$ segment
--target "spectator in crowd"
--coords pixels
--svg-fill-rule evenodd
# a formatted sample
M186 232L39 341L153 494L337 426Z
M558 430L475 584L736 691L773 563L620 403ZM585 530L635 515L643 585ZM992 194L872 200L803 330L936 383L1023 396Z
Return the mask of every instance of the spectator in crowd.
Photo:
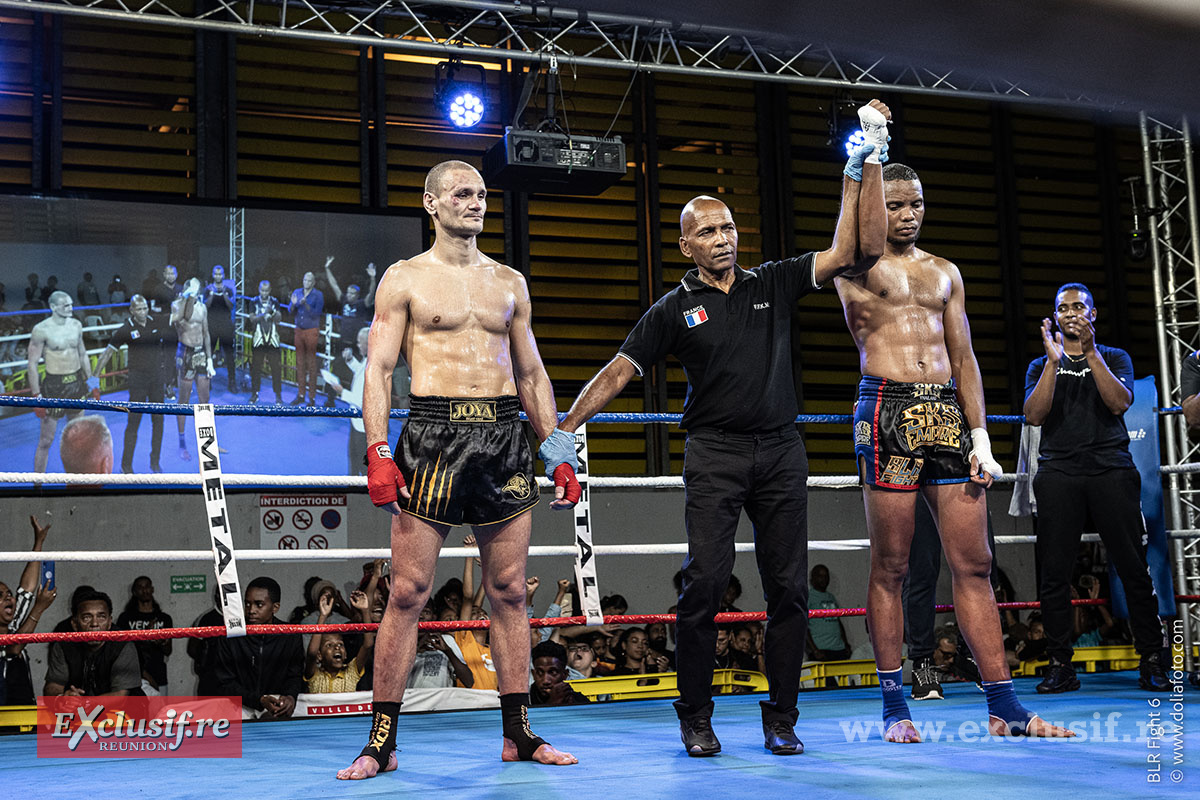
M588 698L575 690L566 682L567 668L567 653L561 644L545 640L533 648L531 654L533 679L529 691L531 706L555 706L585 704L591 702Z
M1017 642L1014 649L1015 653L1021 661L1037 661L1046 658L1046 651L1049 643L1045 636L1045 630L1039 612L1032 612L1028 621L1027 631L1023 639Z
M331 371L322 372L330 398L336 393L351 407L361 409L363 404L363 393L365 378L366 359L370 328L369 326L358 329L356 348L345 347L336 363L345 365L351 377L348 387L343 382L343 378ZM366 475L366 468L362 456L367 446L364 422L360 415L350 419L348 446L348 475Z
M434 594L433 603L440 616L440 610L447 609L452 611L454 615L450 620L457 620L462 607L463 599L463 585L461 579L451 578Z
M64 426L60 447L60 453L65 472L79 474L107 474L112 472L113 460L113 449L111 433L103 417L97 414L89 414L74 418Z
M1042 425L1038 471L1034 483L1038 514L1037 543L1040 567L1040 596L1050 664L1044 679L1036 688L1041 694L1076 690L1081 686L1072 666L1071 576L1085 520L1092 519L1126 592L1135 647L1140 656L1139 686L1145 690L1164 692L1172 688L1166 674L1165 639L1146 559L1145 532L1140 503L1141 479L1129 452L1129 435L1123 417L1133 400L1134 370L1126 351L1096 343L1094 323L1097 316L1093 293L1081 283L1068 283L1059 288L1054 299L1054 320L1044 318L1041 331L1045 354L1031 362L1027 370L1024 412L1029 424Z
M343 637L338 633L313 634L308 647L305 679L309 693L335 693L356 691L366 667L373 655L375 632L364 633L362 644L353 660L349 658ZM359 619L363 619L369 611L369 597L364 591L351 592L350 605L359 612ZM326 624L329 620L334 604L333 595L323 593L319 599L319 612L317 624Z
M118 305L126 303L129 297L129 293L119 274L114 274L107 289L108 303ZM111 323L123 322L128 316L128 312L122 308L113 308L108 310L107 320ZM51 280L58 281L52 275Z
M1073 622L1074 636L1072 647L1092 647L1110 643L1120 635L1119 628L1106 605L1073 605L1074 618ZM1072 601L1085 596L1090 600L1097 600L1100 596L1100 583L1093 575L1085 574L1080 577L1078 586L1072 585L1071 590Z
M847 660L851 651L841 618L815 617L809 620L808 631L808 656L817 662ZM826 565L818 564L810 571L810 609L839 609L837 598L829 591L830 573Z
M56 291L58 291L58 278L54 274L48 277L46 286L41 289L40 294L40 298L44 303L48 303L51 295Z
M317 597L314 596L312 591L314 586L323 580L320 576L310 576L305 582L303 586L302 599L302 604L293 608L288 617L289 624L298 624L307 616L317 611Z
M453 636L453 648L460 659L466 664L473 676L473 685L469 688L498 690L498 679L488 641L488 629L456 631ZM460 621L488 619L488 614L482 607L486 588L481 584L476 591L474 577L474 566L479 562L479 558L467 558L464 565L463 582L463 600L459 616ZM463 547L477 547L474 534L467 534L463 540ZM467 685L460 680L460 685Z
M201 696L215 696L219 689L215 679L215 638L188 638L186 651L193 664L193 672L197 676L196 695ZM214 586L212 593L213 606L193 621L192 627L201 627L224 626L224 621L218 588Z
M101 304L99 293L93 282L93 277L91 272L84 272L82 281L77 284L75 296L81 306L96 306Z
M117 630L156 630L173 627L172 617L163 611L154 597L154 587L150 578L143 575L135 579L132 585L130 598L117 620ZM148 694L156 693L162 695L168 694L167 658L172 651L172 639L166 638L159 640L139 640L135 644L141 668L143 690Z
M280 304L271 294L271 283L263 279L259 284L257 297L253 302L250 308L252 326L252 357L250 378L251 384L250 402L253 404L258 402L264 364L271 372L272 384L276 404L282 404L282 355L279 324L281 320Z
M275 720L289 718L293 715L297 695L303 690L304 648L300 634L265 635L252 634L241 637L216 639L215 680L220 695L241 696L244 720L254 718ZM244 595L245 622L250 625L283 624L277 617L281 596L279 584L271 578L257 577L247 585Z
M314 610L298 620L298 624L306 625L317 624L323 599L328 598L332 604L332 612L327 620L331 624L344 624L352 621L351 617L356 613L348 605L331 580L319 579L310 590L310 595ZM361 640L357 635L350 635L348 643L351 648L351 656L356 653ZM312 638L318 638L312 634L304 634L304 642L306 651Z
M675 670L675 656L674 651L668 647L668 631L666 623L652 623L646 626L647 640L650 655L665 659L669 670Z
M735 604L742 594L742 586L739 579L734 575L731 574L727 588L722 597L719 611L736 613L742 611Z
M130 642L92 641L88 642L53 642L49 649L47 673L42 695L51 696L86 696L109 695L125 696L141 689L141 673L135 648ZM82 595L72 609L72 628L79 632L97 632L110 630L112 626L112 605L110 597L106 593L93 591Z
M0 583L0 629L8 633L32 633L45 612L54 601L57 594L50 581L41 577L41 561L26 562L14 595L8 584ZM13 644L0 647L0 705L34 705L36 698L25 644ZM51 523L41 524L32 514L30 520L34 533L32 551L42 551Z
M97 591L92 585L83 584L76 587L71 595L70 606L70 612L67 617L61 620L53 627L52 631L58 633L74 631L74 615L73 611L78 605L81 599L85 596Z
M360 287L356 284L349 284L344 294L331 269L334 257L328 256L325 265L325 274L327 283L336 299L341 305L338 323L339 345L332 348L335 352L354 347L359 340L359 331L368 325L371 319L376 283L376 268L373 262L367 265L366 271L370 279L370 285L365 299L361 297ZM348 385L354 377L344 364L350 360L345 358L343 362L335 361L330 369L342 386ZM326 405L332 407L335 395L331 392ZM365 349L359 346L359 359L365 359Z
M42 297L40 284L40 276L36 273L31 273L27 275L28 285L25 289L25 299L27 304L40 304L42 301ZM43 307L45 306L35 305L35 307Z
M730 645L731 633L728 626L722 625L718 627L715 645L715 654L714 665L716 669L728 669L734 666Z
M587 637L595 656L595 674L599 676L613 675L617 665L617 660L612 647L615 637L621 633L619 628L614 627L612 633L599 629Z
M178 272L175 266L168 264L161 269L161 280L155 281L148 292L143 292L150 305L150 313L156 317L162 316L169 322L172 305L182 292L182 284L177 283ZM177 333L173 325L167 324L162 327L163 341L163 380L165 387L165 397L170 400L175 400L177 389L177 372L175 362L175 355L178 342Z
M141 295L133 295L130 304L131 315L112 336L96 364L95 373L102 376L104 369L122 346L127 347L127 383L130 401L162 403L164 399L164 334L170 327L164 317L150 317L148 301ZM142 413L130 413L126 426L123 445L122 473L133 473L133 460ZM152 414L151 419L150 469L154 472L161 472L160 457L163 428L162 414Z
M324 310L324 298L322 292L315 287L315 275L311 272L306 272L303 277L303 285L292 293L290 299L291 310L294 317L297 396L291 405L303 405L307 393L309 405L316 405L316 392L318 376L317 353L321 316Z
M457 685L466 688L487 688L475 686L475 668L465 663L462 649L440 633L424 630L418 632L416 658L406 688L448 688ZM428 602L420 613L418 623L434 621L434 609Z
M953 671L957 653L959 637L955 633L943 628L936 636L936 644L932 657L934 668L939 671L939 682L953 682L963 680Z
M212 281L204 287L203 300L208 312L209 334L211 338L211 352L215 354L220 350L224 355L224 361L227 371L227 384L229 392L238 393L234 348L234 317L236 310L236 284L226 276L223 265L215 265L212 269Z
M755 640L754 631L746 624L738 624L732 629L730 637L730 654L733 668L765 673L765 660L759 644Z
M602 613L605 617L617 615L626 615L628 611L628 604L625 598L618 594L601 597L600 604Z
M99 381L93 376L83 339L81 323L72 316L73 299L66 292L54 292L50 296L51 316L33 326L27 350L28 361L26 378L31 395L53 399L83 399L91 389L94 399L99 399ZM39 436L35 452L35 471L44 473L59 420L65 416L72 419L82 412L35 408L35 415L41 420ZM37 367L45 356L45 376L41 375Z
M580 638L571 641L565 646L566 658L566 680L572 680L596 677L596 656L589 642Z

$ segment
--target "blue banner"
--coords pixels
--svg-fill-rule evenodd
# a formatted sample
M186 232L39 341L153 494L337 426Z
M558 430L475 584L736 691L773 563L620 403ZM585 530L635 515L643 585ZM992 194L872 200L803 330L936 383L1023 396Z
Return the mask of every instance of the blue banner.
M1170 552L1166 533L1160 456L1156 381L1152 375L1135 381L1133 405L1125 412L1125 421L1130 437L1130 451L1141 478L1141 505L1148 535L1147 558L1149 569L1158 600L1159 616L1174 616L1176 610ZM1127 619L1129 614L1123 589L1111 563L1109 571L1114 616Z

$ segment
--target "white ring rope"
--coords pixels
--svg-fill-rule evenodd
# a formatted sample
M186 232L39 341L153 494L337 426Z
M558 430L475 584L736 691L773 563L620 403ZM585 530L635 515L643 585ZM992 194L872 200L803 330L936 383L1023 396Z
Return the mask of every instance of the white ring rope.
M48 560L67 562L123 562L212 561L211 550L115 550L111 551L0 551L0 563ZM387 559L392 556L389 548L342 548L334 549L294 550L237 549L239 560L270 561L322 561ZM687 543L594 545L595 555L615 556L678 555L688 553ZM814 551L855 551L869 548L869 539L811 540L807 549ZM529 556L575 556L575 545L535 545L529 547ZM479 557L479 548L463 547L447 547L440 551L439 558ZM1036 535L1005 535L994 537L997 544L1032 544L1036 542ZM1168 537L1172 539L1193 539L1200 530L1168 530ZM735 552L754 552L754 542L736 542ZM1083 534L1082 542L1100 542L1099 534Z
M145 486L164 485L198 487L202 484L200 475L191 473L94 474L24 472L0 472L0 483L27 483L81 485L122 485ZM277 475L242 473L222 475L224 485L287 487L367 487L366 476L327 476ZM682 476L590 476L590 486L601 488L684 488ZM857 476L809 476L807 486L821 488L854 488L860 486ZM1012 483L1027 476L1023 473L1005 473L995 480L999 483ZM554 486L548 479L538 477L538 488L546 489Z

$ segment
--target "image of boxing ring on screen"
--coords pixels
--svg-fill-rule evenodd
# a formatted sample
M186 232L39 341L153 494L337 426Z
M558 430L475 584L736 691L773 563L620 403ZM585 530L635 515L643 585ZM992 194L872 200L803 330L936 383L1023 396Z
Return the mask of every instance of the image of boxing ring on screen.
M351 408L361 403L361 370L375 287L390 263L423 249L420 217L189 206L58 198L11 198L0 210L0 395L198 404L203 383L210 403ZM79 412L0 406L0 471L184 473L197 470L197 450L192 417L91 410ZM358 474L364 468L351 452L363 435L350 417L220 416L216 428L225 472L275 474ZM409 378L401 358L393 379L394 403L406 407ZM398 435L401 422L394 419L389 439Z

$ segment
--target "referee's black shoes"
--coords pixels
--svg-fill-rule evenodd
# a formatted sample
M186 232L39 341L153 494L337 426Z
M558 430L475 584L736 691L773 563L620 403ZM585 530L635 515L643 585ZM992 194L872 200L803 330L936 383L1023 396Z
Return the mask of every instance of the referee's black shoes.
M721 751L721 745L712 729L710 716L698 716L680 720L681 739L689 756L696 757L702 757L715 755Z
M804 752L803 744L796 735L792 724L785 720L776 719L763 722L764 742L764 747L775 755L796 755Z
M1163 665L1164 651L1155 651L1141 657L1139 668L1139 686L1144 690L1150 691L1169 692L1173 688Z

